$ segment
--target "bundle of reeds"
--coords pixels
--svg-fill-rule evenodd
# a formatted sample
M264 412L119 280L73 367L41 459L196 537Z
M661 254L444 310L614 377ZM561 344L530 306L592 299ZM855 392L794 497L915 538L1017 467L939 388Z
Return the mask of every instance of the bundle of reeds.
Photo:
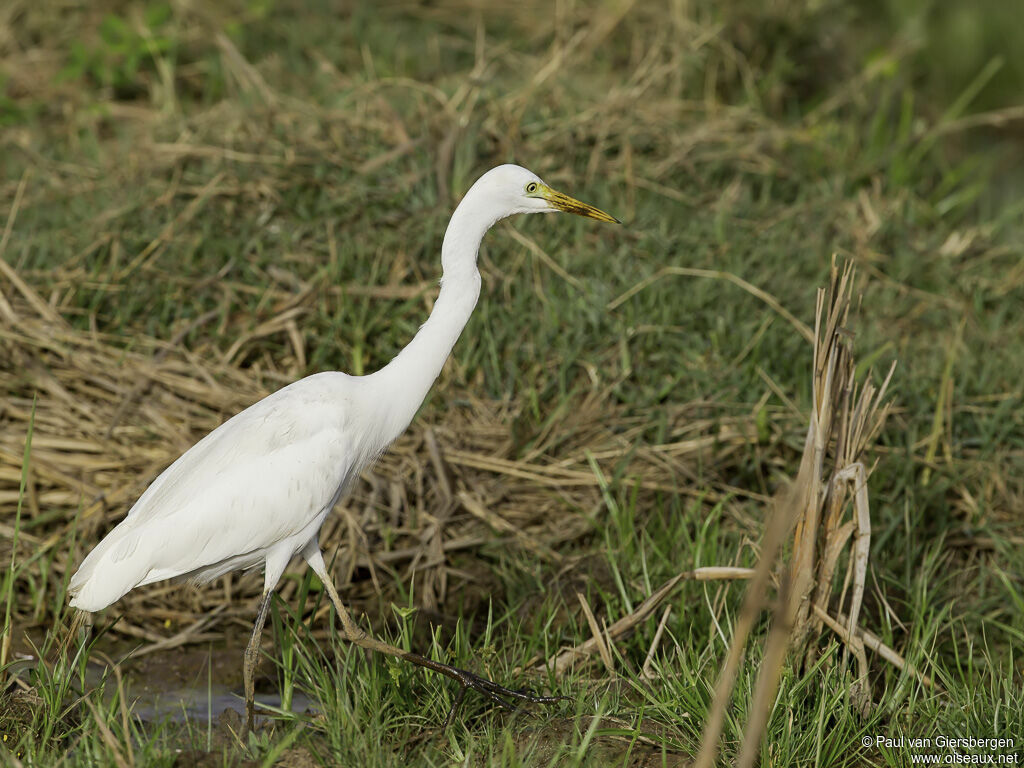
M799 471L793 482L776 497L761 544L760 559L748 585L743 608L715 692L696 766L713 766L727 707L750 633L761 610L770 605L774 620L767 638L737 766L745 768L756 762L788 650L813 662L817 655L819 634L823 624L839 635L857 661L857 673L851 677L851 702L863 711L870 703L866 646L902 668L904 659L859 624L870 551L870 515L867 454L890 409L884 398L896 366L894 361L880 386L873 384L869 370L860 384L855 378L854 334L850 322L854 273L851 262L840 268L833 259L829 287L818 292L813 344L812 405ZM836 569L845 552L845 577L834 601ZM793 549L787 553L783 544L792 531ZM775 598L769 602L767 595L774 584Z

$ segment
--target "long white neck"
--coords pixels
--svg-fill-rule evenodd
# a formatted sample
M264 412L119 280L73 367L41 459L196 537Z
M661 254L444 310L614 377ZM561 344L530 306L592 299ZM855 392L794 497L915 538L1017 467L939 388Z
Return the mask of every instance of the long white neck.
M470 317L479 297L481 281L477 266L477 255L483 235L497 219L481 197L471 189L452 215L442 245L442 275L440 291L430 315L412 340L388 365L364 379L369 386L366 394L374 400L371 406L385 426L381 435L387 445L406 429L438 376L454 345Z

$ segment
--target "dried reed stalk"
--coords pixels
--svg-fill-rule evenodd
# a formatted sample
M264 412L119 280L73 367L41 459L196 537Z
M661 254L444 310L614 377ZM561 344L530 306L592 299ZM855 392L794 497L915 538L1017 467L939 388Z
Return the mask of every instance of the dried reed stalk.
M828 606L831 600L837 563L852 537L853 546L839 599L839 609L849 605L846 629L863 680L867 673L867 663L857 627L865 587L870 544L871 525L867 483L870 470L864 463L864 453L883 425L891 404L882 402L896 366L894 361L881 386L876 388L868 376L860 386L854 379L855 367L851 341L853 337L847 326L852 293L853 267L848 263L840 270L833 259L829 292L819 292L816 319L816 337L812 385L813 407L803 454L811 463L804 505L798 510L791 567L794 574L793 600L797 602L793 646L813 655L811 640L821 629L821 620L812 614L811 605Z
M854 271L849 262L840 269L833 258L828 290L819 290L813 339L812 407L799 469L793 485L781 496L767 524L755 575L748 585L746 597L714 695L695 768L710 768L716 760L722 726L749 632L763 606L773 572L778 583L772 622L754 692L754 699L737 762L741 768L754 765L773 705L788 646L811 656L817 647L812 644L824 621L830 628L843 627L839 634L857 660L859 673L853 689L855 703L863 707L867 702L865 632L857 626L866 580L871 529L867 482L870 473L862 457L882 426L890 406L882 403L895 367L894 363L881 386L876 388L868 378L859 387L854 378L853 335L848 326ZM850 605L843 624L828 615L837 563L852 537L853 544L838 606ZM780 542L792 530L794 538L792 556L783 565ZM871 645L887 659L903 659L876 641Z

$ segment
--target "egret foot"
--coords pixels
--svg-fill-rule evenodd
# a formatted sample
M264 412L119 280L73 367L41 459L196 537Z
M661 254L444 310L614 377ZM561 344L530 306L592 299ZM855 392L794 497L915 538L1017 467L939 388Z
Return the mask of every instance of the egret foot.
M513 712L517 709L514 702L537 704L554 704L569 698L562 696L547 696L535 694L525 690L508 688L468 671L432 660L419 654L404 651L400 657L417 665L449 677L459 683L460 687L442 726L443 731L451 725L461 705L467 690L474 690L503 708Z
M341 600L324 564L321 553L314 543L304 550L303 554L308 563L320 579L335 607L347 639L354 644L362 648L405 660L422 667L444 675L456 681L460 686L444 724L445 729L452 721L463 700L466 690L473 689L505 709L516 710L513 701L540 704L553 704L568 698L560 696L540 696L527 691L507 688L471 672L438 662L421 655L403 650L374 638L357 626Z

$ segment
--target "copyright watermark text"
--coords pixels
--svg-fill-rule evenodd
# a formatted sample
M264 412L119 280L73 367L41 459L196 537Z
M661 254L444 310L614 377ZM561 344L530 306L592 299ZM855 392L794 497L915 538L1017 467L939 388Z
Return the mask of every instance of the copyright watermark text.
M890 737L882 735L864 735L861 740L862 747L884 750L908 751L911 764L932 765L1016 765L1022 762L1016 741L1012 738L987 738L938 736L930 737Z

